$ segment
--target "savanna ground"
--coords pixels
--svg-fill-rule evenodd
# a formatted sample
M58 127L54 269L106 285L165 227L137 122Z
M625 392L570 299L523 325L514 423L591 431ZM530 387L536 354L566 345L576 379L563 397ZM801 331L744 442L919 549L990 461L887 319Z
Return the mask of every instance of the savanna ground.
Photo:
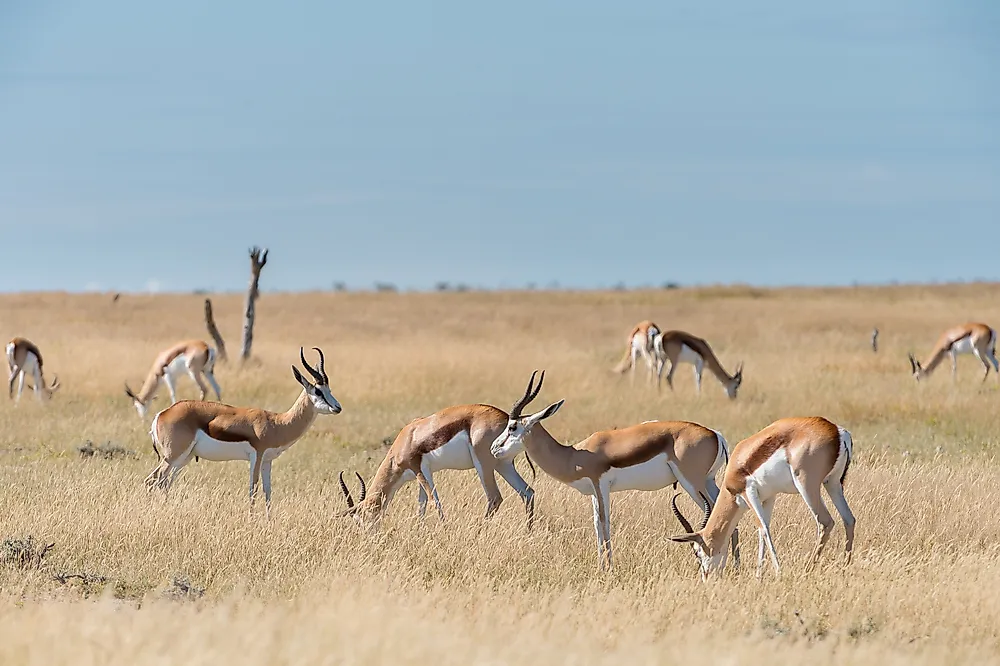
M322 347L342 415L319 417L312 429L274 464L274 518L247 509L247 464L192 462L167 496L146 492L141 481L155 463L147 430L123 394L123 381L138 385L157 351L180 338L205 337L200 296L35 295L0 296L2 336L25 335L41 346L48 375L58 372L63 388L46 406L27 393L19 406L0 402L0 538L55 545L40 560L20 561L8 540L0 564L0 661L7 663L379 663L752 663L920 663L1000 661L1000 541L999 382L981 383L979 362L964 356L954 385L946 367L920 385L909 376L906 351L926 353L945 326L972 319L1000 325L1000 287L989 285L811 290L693 289L620 293L263 294L252 365L219 365L217 372L226 402L284 410L299 392L289 369L301 345ZM520 501L501 483L507 500L494 520L483 523L485 501L473 471L436 475L447 519L416 520L416 484L400 491L379 534L365 535L336 513L345 506L335 480L339 470L358 470L368 479L383 455L383 443L409 420L452 404L487 402L508 409L535 367L548 370L538 405L568 399L547 429L566 443L595 431L651 419L691 419L721 430L732 445L781 416L821 414L852 430L856 449L846 494L859 520L854 562L842 566L843 531L839 521L821 567L804 571L816 529L799 498L779 499L774 526L783 575L754 578L756 540L750 515L742 520L744 569L703 585L690 550L665 538L679 530L669 511L670 492L615 494L612 509L615 571L598 575L590 500L538 473L536 529L526 533ZM743 359L746 378L738 400L731 403L707 373L702 398L696 399L688 366L661 396L612 374L630 326L646 318L708 338L729 370ZM216 317L232 351L239 347L241 296L215 297ZM128 450L110 459L77 452L86 441ZM882 329L877 355L868 346L873 325ZM194 385L183 379L180 394L195 398Z

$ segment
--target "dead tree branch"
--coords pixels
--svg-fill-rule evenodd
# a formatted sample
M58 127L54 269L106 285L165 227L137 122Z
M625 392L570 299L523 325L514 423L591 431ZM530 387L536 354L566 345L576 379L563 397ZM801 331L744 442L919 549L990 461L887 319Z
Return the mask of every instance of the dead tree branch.
M255 246L249 250L251 265L251 276L245 304L243 331L241 351L241 360L245 362L250 356L253 337L253 328L255 321L255 303L259 295L258 289L260 273L267 260L268 249Z
M211 300L206 298L205 301L205 318L208 331L216 346L217 352L217 359L224 363L227 361L227 354L224 341L217 327L214 319Z

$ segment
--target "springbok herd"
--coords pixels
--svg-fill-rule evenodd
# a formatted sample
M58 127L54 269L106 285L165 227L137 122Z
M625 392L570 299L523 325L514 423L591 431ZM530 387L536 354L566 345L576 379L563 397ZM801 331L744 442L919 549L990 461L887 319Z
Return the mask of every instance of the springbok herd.
M610 493L627 490L653 491L679 485L705 513L696 531L675 505L679 492L671 500L673 512L685 532L670 539L692 545L703 579L724 569L730 549L735 566L739 565L738 521L751 508L758 521L757 575L761 575L766 552L777 572L780 566L769 527L777 495L799 493L818 525L813 562L818 560L835 523L822 498L824 487L845 525L847 562L852 554L855 520L844 494L844 484L854 452L850 431L821 417L782 418L730 448L722 433L696 423L683 421L648 421L627 427L596 432L572 447L556 441L541 424L560 410L563 399L531 414L524 411L541 391L545 373L536 371L509 412L483 404L451 406L407 424L398 434L369 483L358 472L359 497L356 503L340 473L340 485L348 507L341 513L366 526L377 525L397 490L412 479L419 483L418 510L422 518L430 498L441 518L445 515L432 477L435 471L475 469L486 496L486 518L494 515L503 500L496 481L497 472L523 500L530 530L534 511L534 491L513 466L515 457L523 451L529 463L592 499L599 568L611 569ZM322 350L314 348L319 362L313 367L300 347L300 361L308 376L292 365L292 374L303 390L290 408L282 413L205 401L210 387L221 402L221 389L213 374L217 352L202 340L181 341L158 354L138 394L125 385L125 391L141 418L162 383L167 386L172 405L153 416L150 433L158 463L145 480L147 487L167 489L191 458L215 461L248 460L251 511L259 482L263 485L266 514L271 515L271 464L309 429L317 414L339 414L343 409L332 393ZM706 365L731 399L736 399L743 377L742 363L730 376L705 340L681 331L661 331L653 322L643 321L627 337L625 353L615 372L631 372L633 382L641 357L658 389L668 360L667 384L671 386L675 370L682 363L692 364L698 392ZM969 323L945 330L925 363L909 356L913 376L919 380L931 374L947 354L955 377L957 355L972 354L982 362L986 381L991 365L1000 377L995 330L983 323ZM7 344L10 398L19 400L29 377L38 400L47 399L59 389L58 378L46 383L40 349L28 340L17 336ZM176 381L185 373L200 387L200 400L176 400ZM715 480L720 469L724 469L721 487Z

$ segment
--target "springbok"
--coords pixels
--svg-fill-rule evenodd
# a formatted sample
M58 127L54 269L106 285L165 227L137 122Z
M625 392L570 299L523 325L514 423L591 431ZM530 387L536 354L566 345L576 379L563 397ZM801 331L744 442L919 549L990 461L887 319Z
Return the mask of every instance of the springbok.
M273 461L295 443L311 426L317 414L339 414L343 409L330 390L323 352L314 347L319 356L318 370L309 365L300 347L300 361L315 383L305 379L293 364L291 371L303 390L290 408L282 414L255 408L236 407L215 402L182 400L159 412L153 419L150 431L154 450L162 459L145 480L148 489L157 486L168 489L181 469L195 456L210 461L247 460L250 466L249 493L252 511L258 480L262 480L267 512L269 516L271 500L271 466Z
M396 492L405 484L415 479L419 482L418 509L421 518L425 515L428 498L432 496L440 518L444 518L443 510L433 479L433 473L444 470L462 470L475 469L487 499L485 518L490 518L500 506L503 499L496 481L497 472L521 498L526 508L528 528L532 527L534 507L534 491L516 471L514 460L520 449L512 450L500 460L490 454L490 446L497 435L507 426L508 414L490 405L475 404L448 407L431 415L413 420L400 431L367 487L360 475L361 499L356 506L341 477L341 487L349 507L342 515L353 515L365 523L377 522L384 513Z
M217 400L221 400L221 391L213 373L216 357L216 351L202 340L190 340L179 342L164 350L156 357L148 374L138 394L134 392L125 383L125 393L132 401L140 417L144 417L150 401L154 398L161 382L166 385L170 395L171 404L177 403L176 390L176 380L182 374L187 374L200 388L200 400L205 400L209 389L202 380L203 375L216 394Z
M707 365L710 371L722 385L730 399L735 399L743 378L743 363L739 363L733 376L727 373L706 341L683 331L666 331L656 336L653 341L656 359L656 376L658 389L666 361L670 360L670 368L666 377L667 384L673 389L673 375L680 363L689 363L693 365L696 389L700 395L703 369Z
M490 445L492 454L501 459L522 447L538 467L557 480L592 498L595 531L597 539L599 568L611 568L610 493L628 490L655 491L677 483L699 504L706 502L705 493L714 501L720 494L713 476L728 460L727 444L720 433L695 423L679 421L671 422L650 421L624 428L597 432L574 446L564 446L554 439L539 422L557 413L564 400L552 404L539 412L525 416L522 410L539 394L544 378L544 371L534 387L536 372L532 375L525 393L513 406L506 426ZM734 561L738 559L738 535L734 531L732 538Z
M916 360L911 352L908 356L912 373L915 379L919 380L930 375L942 361L946 354L950 356L953 380L957 379L957 356L961 354L972 354L983 364L985 371L983 378L984 383L989 375L991 363L1000 378L1000 364L996 356L996 342L997 338L995 330L986 324L970 322L950 328L940 336L928 360L923 363Z
M59 388L58 376L54 376L51 385L46 386L43 374L43 361L38 347L30 341L22 337L14 337L6 346L7 361L10 369L9 384L9 397L18 402L23 392L26 375L31 375L33 382L32 388L36 396L40 401L50 398ZM18 387L16 399L14 395L14 381L18 379Z
M853 454L853 444L850 432L822 417L781 418L733 447L725 472L720 495L700 529L694 532L672 501L674 512L686 533L671 537L672 541L693 543L703 579L725 567L726 543L746 509L751 508L759 521L757 575L761 576L766 546L776 573L781 571L769 526L776 497L780 494L799 494L817 522L817 541L811 562L817 562L834 526L834 521L823 501L820 488L824 487L845 524L847 562L851 559L856 521L845 499L843 486Z
M637 360L640 356L647 365L650 381L652 381L655 366L654 339L660 332L659 327L651 321L647 320L641 322L634 327L627 337L625 354L620 362L613 370L619 374L630 372L630 382L634 384L637 367Z

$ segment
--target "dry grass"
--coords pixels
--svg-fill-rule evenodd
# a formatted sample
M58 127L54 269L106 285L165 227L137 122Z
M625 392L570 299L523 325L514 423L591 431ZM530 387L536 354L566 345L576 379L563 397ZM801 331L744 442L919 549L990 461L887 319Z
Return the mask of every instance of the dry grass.
M919 386L908 375L905 351L926 352L944 326L970 318L1000 323L1000 288L989 284L924 288L813 290L704 289L625 293L263 295L252 368L218 368L225 401L283 410L298 392L289 370L299 345L323 347L343 415L320 417L313 429L274 465L274 520L246 512L246 464L189 464L168 497L144 492L140 481L155 463L146 431L122 393L123 380L138 384L157 350L178 338L204 335L201 298L193 296L109 296L21 295L1 297L4 336L25 335L41 346L49 373L58 373L64 388L49 405L0 402L0 537L56 545L41 558L0 563L0 663L267 663L665 663L700 659L702 663L919 663L999 661L1000 516L995 509L1000 480L997 423L1000 382L980 383L978 362L963 358L957 386L946 371ZM786 573L757 581L749 570L703 586L689 551L664 539L675 530L666 494L616 494L612 507L616 571L598 577L589 500L543 477L537 479L539 522L526 534L518 501L507 502L496 520L483 524L484 498L471 472L437 475L448 521L414 519L416 487L401 491L379 536L365 536L334 515L343 505L334 479L341 468L371 474L382 455L381 442L410 419L451 404L483 401L509 407L536 366L548 369L542 400L568 399L548 428L568 442L598 429L654 418L691 419L722 430L732 444L781 416L823 414L852 430L857 451L846 494L859 519L855 563L844 569L836 557L844 542L839 524L823 566L802 572L815 530L800 500L779 500L774 532ZM612 375L630 325L645 318L706 336L729 368L744 359L747 379L735 404L708 378L700 401L687 371L680 373L676 392L657 396ZM216 317L231 346L238 346L240 298L216 297ZM86 442L107 443L127 455L80 455ZM873 325L882 330L878 355L867 346ZM755 560L755 537L744 540L744 561Z

